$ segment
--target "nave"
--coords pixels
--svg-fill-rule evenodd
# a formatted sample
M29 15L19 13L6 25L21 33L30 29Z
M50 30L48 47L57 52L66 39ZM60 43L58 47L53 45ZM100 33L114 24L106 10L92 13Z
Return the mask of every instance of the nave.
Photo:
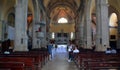
M42 70L78 70L75 64L73 63L75 62L69 62L67 61L68 57L67 53L57 53L53 56L55 57L50 61L44 66L43 66Z

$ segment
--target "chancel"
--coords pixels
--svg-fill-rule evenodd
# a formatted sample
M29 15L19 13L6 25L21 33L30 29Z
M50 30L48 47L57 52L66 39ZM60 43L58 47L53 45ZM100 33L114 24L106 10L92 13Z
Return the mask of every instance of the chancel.
M120 70L120 0L0 0L0 70L110 70L112 69L116 70ZM80 52L74 53L74 52L76 50Z

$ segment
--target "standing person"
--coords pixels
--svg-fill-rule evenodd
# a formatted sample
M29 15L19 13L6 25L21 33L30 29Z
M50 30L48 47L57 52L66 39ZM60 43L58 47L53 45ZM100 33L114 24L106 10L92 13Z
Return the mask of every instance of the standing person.
M53 46L54 45L50 44L47 46L50 59L51 61L52 57L52 50Z
M55 44L55 53L57 50L57 44Z
M32 48L32 41L31 37L29 37L28 42L28 46L29 52Z
M71 43L68 47L68 52L69 58L68 56L68 61L69 63L72 59L73 47L73 45Z

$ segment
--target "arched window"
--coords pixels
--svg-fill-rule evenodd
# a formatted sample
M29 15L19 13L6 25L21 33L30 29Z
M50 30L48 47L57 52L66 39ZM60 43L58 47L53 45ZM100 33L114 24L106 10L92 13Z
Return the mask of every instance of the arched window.
M63 17L59 19L58 22L59 23L68 23L68 20L65 18Z
M109 21L109 28L110 34L109 32L110 36L110 45L112 48L116 48L117 44L118 34L118 22L117 24L118 20L117 15L116 13L111 13Z
M113 26L117 26L117 21L118 21L116 13L112 13L110 17L110 24L108 25Z
M117 30L118 32L117 28L118 24L117 23L118 20L117 15L116 13L112 13L110 17L109 23L110 29L110 41L111 39L114 40L112 39L116 40L117 34L118 33Z
M15 14L14 13L10 13L9 15L8 13L8 25L12 26L13 28L15 25Z

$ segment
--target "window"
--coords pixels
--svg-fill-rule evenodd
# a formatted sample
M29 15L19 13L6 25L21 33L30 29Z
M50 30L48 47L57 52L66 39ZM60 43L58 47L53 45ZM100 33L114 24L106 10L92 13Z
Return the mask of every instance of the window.
M116 36L114 35L110 35L110 39L116 39Z
M64 33L64 37L68 37L67 33Z
M72 31L71 33L71 39L73 39L73 35L74 35Z
M63 17L59 19L58 22L59 23L68 23L68 20L65 18Z
M53 40L55 37L55 33L53 31L52 36Z
M63 35L61 33L57 33L57 37L61 37Z

